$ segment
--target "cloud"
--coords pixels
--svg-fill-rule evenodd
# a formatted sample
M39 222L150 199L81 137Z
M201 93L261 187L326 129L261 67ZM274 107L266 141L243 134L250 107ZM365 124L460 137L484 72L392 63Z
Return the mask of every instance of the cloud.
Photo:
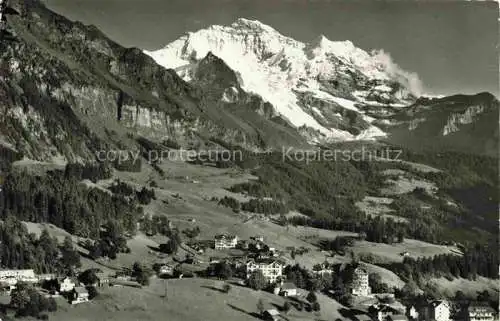
M410 92L414 95L418 97L422 95L423 91L423 84L419 77L417 73L413 72L409 72L403 69L395 63L389 53L388 53L383 50L375 50L371 53L378 63L382 65L385 71L392 77L399 82L406 86Z

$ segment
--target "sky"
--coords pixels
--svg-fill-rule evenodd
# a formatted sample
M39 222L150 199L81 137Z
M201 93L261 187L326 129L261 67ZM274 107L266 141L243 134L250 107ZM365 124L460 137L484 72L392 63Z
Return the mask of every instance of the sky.
M484 1L421 1L329 0L43 0L49 8L72 19L95 25L111 38L124 46L146 49L159 49L189 31L195 31L214 24L228 25L240 17L258 20L271 26L283 34L308 43L322 34L331 40L350 40L357 46L365 50L382 49L390 54L395 62L404 69L418 74L424 85L426 93L432 95L463 93L473 93L488 91L499 97L499 57L498 53L499 31L498 19L499 3Z

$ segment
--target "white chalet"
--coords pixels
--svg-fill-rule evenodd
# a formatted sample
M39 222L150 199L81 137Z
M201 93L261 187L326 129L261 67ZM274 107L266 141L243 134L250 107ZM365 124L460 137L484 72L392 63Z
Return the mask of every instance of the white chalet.
M234 235L224 234L220 234L215 236L215 249L218 250L233 248L236 248L238 240L238 237Z
M246 265L246 269L247 279L250 278L251 274L255 271L261 271L262 273L269 283L275 283L278 279L282 277L282 273L283 271L284 265L281 261L272 259L266 260L257 260L259 261L252 260L248 261Z
M415 306L408 306L406 310L406 316L411 320L418 320L419 318L419 313Z
M369 285L369 275L367 271L363 268L361 267L357 267L353 272L351 288L351 294L355 296L366 296L370 295L371 291L371 289Z
M431 320L432 319L436 321L450 321L450 306L448 302L443 300L437 300L431 302L429 307Z
M63 279L60 284L60 289L58 290L62 293L67 292L72 292L76 285L71 278L67 277Z

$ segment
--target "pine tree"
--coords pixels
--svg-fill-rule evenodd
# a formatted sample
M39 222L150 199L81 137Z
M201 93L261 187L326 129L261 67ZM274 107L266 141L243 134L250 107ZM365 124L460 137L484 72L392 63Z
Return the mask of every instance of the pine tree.
M81 266L80 257L79 253L74 249L73 244L71 237L67 236L66 236L63 243L61 250L62 256L62 261L63 265L69 274L73 274L75 268L79 267Z

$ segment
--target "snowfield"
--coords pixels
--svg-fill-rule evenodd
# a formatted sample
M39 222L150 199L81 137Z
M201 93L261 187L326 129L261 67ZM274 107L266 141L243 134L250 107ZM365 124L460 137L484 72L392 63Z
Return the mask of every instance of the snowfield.
M369 53L357 47L350 41L331 41L322 35L311 44L303 43L281 34L271 27L256 21L241 18L229 26L216 25L194 32L190 32L157 51L144 51L160 65L176 70L183 79L189 82L192 78L191 68L210 52L222 59L227 65L241 76L240 85L245 91L257 94L273 105L277 113L289 120L292 125L297 127L305 126L320 132L324 139L341 140L373 139L386 134L374 125L357 136L322 125L316 120L323 118L320 110L304 110L298 100L297 93L306 92L325 101L333 102L344 108L362 113L356 106L357 101L335 96L320 89L322 85L318 79L335 79L341 75L348 78L353 74L358 74L377 83L375 89L385 92L393 90L388 86L379 84L385 81L396 81L411 92L412 74L402 70L393 62L388 55L380 51Z

